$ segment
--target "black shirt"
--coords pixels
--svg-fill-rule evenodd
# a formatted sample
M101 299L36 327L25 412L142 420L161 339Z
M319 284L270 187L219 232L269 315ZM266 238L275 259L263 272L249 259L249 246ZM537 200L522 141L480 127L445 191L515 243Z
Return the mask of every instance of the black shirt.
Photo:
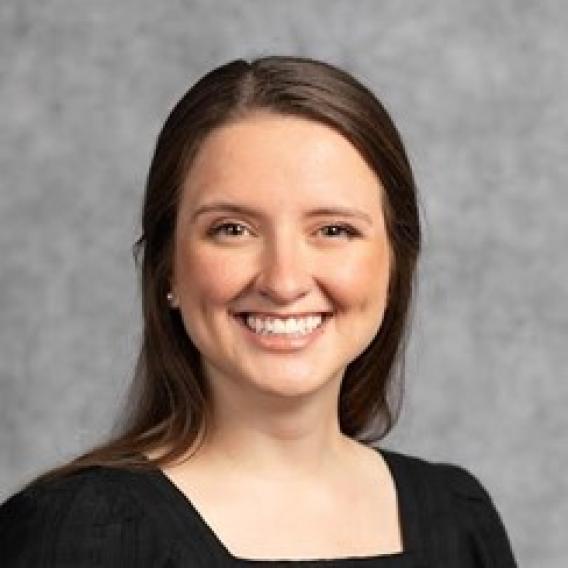
M40 568L118 568L261 567L270 567L371 568L470 568L477 567L510 568L516 567L509 540L499 515L488 493L476 478L464 468L455 465L433 462L394 451L376 448L384 457L393 477L397 491L404 551L396 554L328 559L283 560L259 560L238 558L229 552L193 505L159 468L148 471L95 466L43 484L32 486L13 495L0 506L0 566L7 568L27 567Z

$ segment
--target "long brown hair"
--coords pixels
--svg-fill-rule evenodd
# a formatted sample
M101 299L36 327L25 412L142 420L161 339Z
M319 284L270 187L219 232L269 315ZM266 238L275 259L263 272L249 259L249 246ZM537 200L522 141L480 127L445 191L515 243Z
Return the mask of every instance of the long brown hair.
M365 351L347 366L340 387L339 422L343 433L364 443L374 444L391 430L400 412L404 374L404 356L409 333L410 309L416 286L415 269L421 245L421 236L416 185L401 138L388 113L372 92L346 72L327 63L308 58L283 56L267 56L248 61L237 59L207 73L185 93L170 113L158 137L146 184L142 215L142 232L133 249L135 263L140 275L143 323L143 336L132 383L119 419L106 441L62 466L57 467L37 477L31 483L59 476L93 465L117 467L154 467L169 464L184 455L206 432L211 419L210 394L200 364L200 354L186 333L179 312L170 308L166 298L172 270L174 233L181 185L203 140L216 128L244 118L257 111L296 116L318 121L334 128L353 144L379 178L385 190L381 197L389 242L393 253L387 303L380 329ZM166 452L147 460L143 453L166 447Z

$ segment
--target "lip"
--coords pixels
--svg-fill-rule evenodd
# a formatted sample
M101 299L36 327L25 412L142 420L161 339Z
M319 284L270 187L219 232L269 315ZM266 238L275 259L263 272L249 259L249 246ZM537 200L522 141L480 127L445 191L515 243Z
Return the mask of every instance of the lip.
M246 324L242 314L252 312L241 312L239 313L232 313L233 318L248 340L256 346L269 351L282 353L298 351L308 346L313 343L327 331L327 325L333 314L324 315L323 320L321 325L307 335L297 336L260 335L251 330ZM314 312L309 312L311 316ZM323 312L315 312L321 314Z

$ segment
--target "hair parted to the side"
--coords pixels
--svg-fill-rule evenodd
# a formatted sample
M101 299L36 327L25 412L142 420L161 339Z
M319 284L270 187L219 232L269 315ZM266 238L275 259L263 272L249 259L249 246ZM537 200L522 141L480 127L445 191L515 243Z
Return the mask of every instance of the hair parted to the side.
M339 424L343 433L364 443L374 444L390 431L399 416L404 380L404 357L409 334L411 308L416 286L416 266L421 246L421 235L417 191L412 171L400 136L386 110L373 93L345 71L330 64L308 58L288 56L265 56L248 62L238 58L209 72L190 88L173 108L158 137L146 184L142 215L142 231L133 248L135 263L140 272L143 324L143 334L133 381L125 401L125 406L108 440L65 464L36 477L30 484L60 476L94 465L117 467L154 467L172 463L185 454L206 433L211 420L210 395L200 364L200 354L187 335L178 310L171 310L167 300L173 261L174 232L182 183L205 137L216 128L245 118L255 112L268 112L310 119L333 127L353 144L381 181L385 191L381 197L389 242L393 253L387 303L379 331L366 350L347 366L341 384L339 406ZM167 452L148 460L142 454L160 448L168 448Z

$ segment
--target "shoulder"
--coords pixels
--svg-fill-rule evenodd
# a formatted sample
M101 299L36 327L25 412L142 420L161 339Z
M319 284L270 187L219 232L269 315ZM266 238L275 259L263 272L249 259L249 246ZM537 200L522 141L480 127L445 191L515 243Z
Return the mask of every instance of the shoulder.
M64 513L65 521L76 523L82 522L97 523L130 519L140 515L141 511L136 502L124 490L126 477L132 473L111 468L97 466L83 469L61 477L31 485L13 495L0 506L0 528L4 529L6 524L14 514L32 514L42 510L46 513Z
M152 533L143 506L131 489L140 477L137 472L98 466L86 468L65 476L31 485L11 496L0 507L0 555L9 567L39 565L43 566L74 565L87 567L96 566L115 566L130 565L131 555L140 553L141 546L148 547L141 541ZM150 549L145 549L145 554L151 554ZM49 557L51 563L45 564Z
M478 559L481 566L492 566L496 561L499 566L516 567L509 538L501 517L488 490L476 474L460 465L443 461L436 461L391 450L381 450L384 456L402 477L403 485L409 485L419 501L418 505L429 508L428 516L442 523L442 518L466 545L470 549L470 553Z
M381 452L390 464L396 466L399 471L403 468L407 474L415 480L418 478L423 482L431 486L435 484L459 499L487 502L491 502L492 500L487 490L478 477L469 470L460 465L447 462L429 460L425 458L392 450L380 449Z

